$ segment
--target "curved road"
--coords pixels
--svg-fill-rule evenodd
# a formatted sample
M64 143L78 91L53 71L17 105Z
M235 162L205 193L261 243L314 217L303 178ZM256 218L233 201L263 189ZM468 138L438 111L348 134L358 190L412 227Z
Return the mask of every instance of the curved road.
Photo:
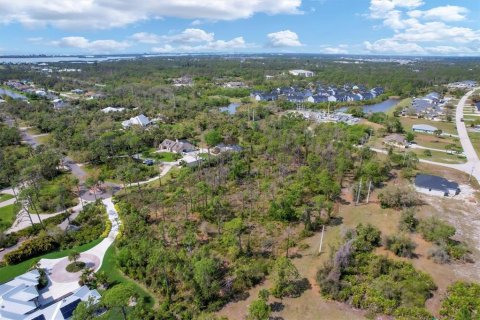
M460 100L457 106L456 113L456 123L458 134L462 147L467 158L467 173L472 174L477 180L480 184L480 160L478 155L468 135L468 132L464 121L462 121L464 114L464 110L465 104L468 99L476 90L480 89L480 87L477 87L466 93Z
M467 158L467 162L463 164L450 164L431 161L423 159L419 159L420 162L449 168L461 171L473 176L480 184L480 161L478 156L469 137L465 124L461 119L463 118L463 111L465 104L468 99L479 87L472 90L466 93L459 102L457 106L456 113L456 123L458 134L462 147ZM388 154L387 150L375 148L370 147L370 149L376 152L381 153Z

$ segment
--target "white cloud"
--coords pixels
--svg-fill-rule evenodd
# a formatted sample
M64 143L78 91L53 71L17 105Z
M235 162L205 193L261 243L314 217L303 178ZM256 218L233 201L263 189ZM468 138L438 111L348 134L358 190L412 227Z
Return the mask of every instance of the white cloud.
M327 46L329 45L322 46L320 52L328 54L348 54L348 48L349 46L345 44L341 44L337 46Z
M469 54L475 52L471 48L465 47L442 46L441 46L437 46L433 47L427 47L425 48L429 53L434 54L443 55L464 54Z
M126 41L106 40L98 40L90 41L84 37L76 36L71 36L62 38L56 41L52 41L51 44L59 47L70 48L76 48L85 51L99 53L104 53L120 51L124 50L132 45Z
M432 22L422 23L415 19L409 19L406 23L407 27L403 31L398 33L393 36L394 39L398 40L414 42L430 42L435 41L461 43L468 43L476 40L480 40L480 30L473 30L469 28L452 26L446 24L442 22Z
M372 43L368 41L364 41L365 48L370 52L375 53L379 53L392 54L390 53L399 54L422 54L426 53L425 49L417 44L413 43L401 43L397 41L390 39L382 39L376 41Z
M364 42L364 46L367 51L376 53L423 54L468 54L477 51L480 41L480 31L467 27L449 24L449 22L458 22L466 19L468 11L465 7L447 5L424 10L420 8L424 3L419 0L371 0L369 18L382 20L383 24L394 32L390 37L371 42L369 41ZM452 46L456 43L464 46Z
M159 42L160 41L160 37L158 35L151 33L143 32L139 32L141 33L136 33L134 34L130 37L131 39L140 43L150 44L154 44Z
M268 42L269 40L268 45L272 47L295 47L302 46L302 44L299 39L298 35L296 33L289 30L284 30L277 32L267 34Z
M404 8L413 9L419 7L425 3L421 0L371 0L370 5L370 16L376 19L385 17L384 14L389 12L397 8Z
M156 41L155 43L161 44L161 46L152 47L152 52L157 53L182 52L201 52L224 51L229 51L237 49L242 49L248 46L243 37L237 37L230 40L223 40L215 39L214 33L210 33L200 29L192 29L190 28L176 34L162 35L148 34L147 39ZM139 36L136 34L130 38L136 38L140 40L144 40L143 35Z
M443 6L437 7L424 11L419 10L415 10L408 12L408 15L415 18L436 19L448 22L461 21L466 19L466 14L468 13L468 9L458 6L446 5L448 6Z
M206 42L210 42L214 40L214 33L209 33L201 29L192 28L188 28L178 34L169 36L163 36L164 41L176 43L183 43L187 44L192 43Z
M49 25L62 28L71 29L78 28L101 29L124 26L139 21L164 17L173 17L189 19L222 20L231 20L247 18L257 13L264 13L272 15L279 14L300 14L301 0L211 0L207 1L191 0L174 0L164 1L138 0L134 1L126 0L38 0L34 1L28 0L0 0L0 23L12 23L17 22L30 27L45 26Z

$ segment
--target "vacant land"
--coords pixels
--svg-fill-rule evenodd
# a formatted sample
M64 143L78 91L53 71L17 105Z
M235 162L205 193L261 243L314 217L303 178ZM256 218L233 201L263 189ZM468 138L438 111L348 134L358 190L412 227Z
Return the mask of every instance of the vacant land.
M390 209L381 209L376 197L381 189L373 191L370 204L352 205L351 190L344 189L342 193L343 201L339 208L337 222L327 227L323 242L322 254L318 255L321 232L316 233L313 237L304 240L298 247L307 249L292 252L293 261L300 273L300 278L307 278L309 285L305 291L299 298L269 299L270 304L276 311L272 313L272 317L282 319L301 319L305 320L324 319L367 319L365 312L349 307L348 305L326 300L321 296L315 278L318 269L338 247L345 232L361 223L365 224L370 223L381 230L382 236L398 234L398 225L401 211ZM455 239L465 241L472 250L472 257L475 263L437 264L427 258L427 253L433 244L426 241L418 234L408 235L417 245L415 259L400 258L383 248L378 248L375 253L388 256L393 259L411 262L416 269L429 273L439 288L433 297L427 301L427 309L437 316L441 301L449 285L455 281L462 280L478 281L480 277L480 253L476 248L480 247L480 216L474 214L480 210L477 202L467 202L459 200L422 196L425 204L417 208L417 217L422 218L434 215L456 227L457 231ZM271 287L271 282L268 280L249 291L249 296L227 305L218 313L231 319L245 319L249 304L256 299L260 289L266 289ZM440 174L461 184L468 184L468 175L449 169L428 165L421 164L418 171L434 174ZM409 184L410 182L401 178L396 178L388 184ZM324 317L318 315L329 315Z
M438 151L434 151L430 150L430 155L426 155L425 150L423 149L411 149L415 154L417 154L418 158L442 163L457 164L465 163L466 162L466 158L462 156L456 154L452 154L444 152Z
M458 147L461 147L461 145L457 138L446 137L442 136L438 137L434 135L429 134L415 133L415 137L414 142L415 142L419 145L429 148L439 149L444 150L446 150L446 147L450 145L454 145Z

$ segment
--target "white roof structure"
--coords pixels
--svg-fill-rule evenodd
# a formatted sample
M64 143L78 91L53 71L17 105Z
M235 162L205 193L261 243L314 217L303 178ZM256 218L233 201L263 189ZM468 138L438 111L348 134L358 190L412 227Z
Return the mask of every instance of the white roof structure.
M4 284L0 285L0 319L9 319L13 320L20 319L24 319L24 315L37 309L37 299L39 294L36 288L40 277L40 274L38 270L32 270Z
M65 320L71 318L73 312L79 303L92 298L94 303L98 302L101 297L99 293L95 290L90 290L87 286L83 286L74 291L72 294L52 304L45 305L41 305L39 299L39 294L37 287L40 277L40 272L34 269L6 283L0 285L0 319L5 320Z
M125 128L127 128L133 125L138 125L144 127L150 124L150 119L142 114L141 114L138 116L134 117L122 122L122 126Z
M73 294L57 302L26 316L24 319L27 320L38 320L42 319L49 320L63 320L70 319L74 311L80 302L89 300L91 297L93 303L97 303L101 297L97 290L91 290L86 286L82 286L72 293Z
M426 131L433 132L437 130L437 128L433 126L426 124L416 124L412 126L412 130L417 131Z
M300 69L296 69L292 70L289 70L289 73L295 76L299 76L310 77L314 76L314 72L306 70Z
M121 112L125 110L125 108L119 108L111 107L107 107L103 109L100 110L105 113L116 112Z

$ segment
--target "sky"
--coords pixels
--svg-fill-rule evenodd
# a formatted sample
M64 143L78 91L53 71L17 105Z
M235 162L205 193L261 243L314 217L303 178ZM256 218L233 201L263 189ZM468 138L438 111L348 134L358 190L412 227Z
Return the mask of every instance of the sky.
M480 0L243 0L29 0L0 0L0 55L27 54L117 54L140 53L307 53L337 54L430 55L467 56L480 56Z

